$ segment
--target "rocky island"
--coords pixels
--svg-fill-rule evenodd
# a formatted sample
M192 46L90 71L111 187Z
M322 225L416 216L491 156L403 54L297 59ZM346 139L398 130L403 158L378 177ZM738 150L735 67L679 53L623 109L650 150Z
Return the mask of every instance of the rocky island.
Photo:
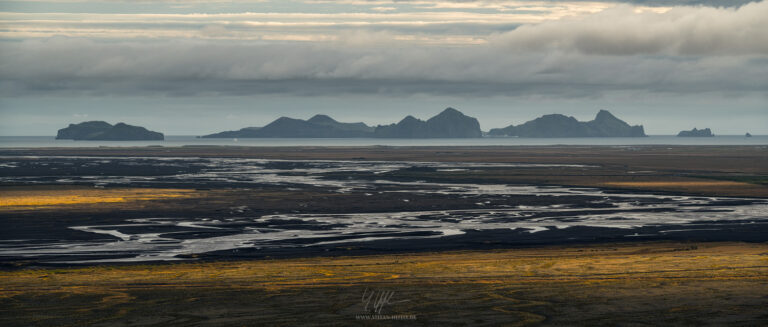
M228 131L202 136L204 138L339 138L372 137L374 129L363 123L341 123L326 115L318 114L307 120L296 119L285 117L281 117L263 127L248 127L235 131Z
M479 123L476 118L470 117L453 108L449 107L437 115L425 121L420 120L410 115L406 117L396 124L377 126L375 130L375 137L386 138L477 138L482 137L482 133Z
M606 110L600 110L594 120L586 122L580 122L573 117L560 114L554 114L546 115L520 125L511 125L507 127L494 129L490 130L488 134L492 136L511 136L535 138L580 137L642 137L646 136L642 125L631 126L625 122L617 118Z
M688 131L680 131L677 136L680 137L712 137L715 135L711 132L710 128L706 128L702 129L693 128L692 130Z
M380 125L374 128L362 123L345 123L339 122L326 115L318 114L307 120L282 117L263 127L248 127L235 131L228 131L202 136L204 138L363 138L367 137L388 138L470 138L483 137L477 119L465 115L453 108L448 108L425 122L412 116L408 116L396 124L386 125Z
M67 127L59 130L55 139L88 140L125 141L152 140L164 140L164 134L148 130L143 127L129 125L121 122L113 125L103 121L90 121L77 124L71 124Z

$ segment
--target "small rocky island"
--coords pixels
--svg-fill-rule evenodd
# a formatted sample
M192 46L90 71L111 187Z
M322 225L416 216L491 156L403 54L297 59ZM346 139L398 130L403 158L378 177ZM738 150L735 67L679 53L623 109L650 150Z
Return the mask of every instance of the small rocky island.
M625 122L619 119L606 110L600 110L594 120L586 122L580 122L573 117L560 114L552 114L546 115L517 126L513 125L503 128L491 129L488 134L491 136L507 136L516 137L539 138L592 137L642 137L646 136L642 125L631 126Z
M714 135L710 129L711 128L707 128L701 129L693 128L692 130L688 131L681 131L676 135L679 137L713 137Z
M202 136L204 138L367 138L475 138L482 137L479 122L475 118L467 116L452 108L447 108L442 112L426 121L409 116L395 124L371 127L363 123L345 123L339 122L328 116L320 114L306 120L282 117L262 127L248 127L235 131L228 131Z
M130 125L123 123L119 123L112 125L103 121L90 121L77 124L71 124L67 127L59 130L55 139L88 140L120 141L157 140L164 140L164 135L158 132L150 131L143 127Z

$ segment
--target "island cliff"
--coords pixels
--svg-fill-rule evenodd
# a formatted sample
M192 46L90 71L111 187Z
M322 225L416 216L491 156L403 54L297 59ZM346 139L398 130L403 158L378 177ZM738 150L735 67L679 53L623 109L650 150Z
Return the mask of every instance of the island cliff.
M119 123L112 125L103 121L90 121L77 124L71 124L67 127L59 130L55 139L90 140L125 141L150 140L164 140L164 135L158 132L150 131L143 127L130 125L123 123Z

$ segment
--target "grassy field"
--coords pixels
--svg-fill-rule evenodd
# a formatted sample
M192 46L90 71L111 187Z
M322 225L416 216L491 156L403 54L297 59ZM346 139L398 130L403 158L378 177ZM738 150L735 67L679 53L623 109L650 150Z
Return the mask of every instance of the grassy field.
M768 244L722 243L637 243L483 251L430 253L377 256L112 266L52 269L29 269L0 272L0 326L50 325L75 326L86 324L110 326L143 325L167 326L270 325L387 325L391 323L417 325L499 325L520 326L544 324L593 326L681 324L686 325L760 325L768 320ZM371 292L391 294L378 313L385 315L414 315L417 319L402 321L377 321L357 320L358 315L377 312L365 307L362 295Z

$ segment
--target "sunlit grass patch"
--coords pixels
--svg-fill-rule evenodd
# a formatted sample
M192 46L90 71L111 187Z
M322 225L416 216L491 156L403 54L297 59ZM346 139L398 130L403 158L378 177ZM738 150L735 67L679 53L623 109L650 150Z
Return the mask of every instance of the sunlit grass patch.
M440 283L479 281L498 283L521 279L532 281L596 281L643 278L659 279L674 278L766 278L765 255L767 249L765 244L713 243L682 252L679 245L662 243L639 246L621 246L614 252L600 252L582 251L593 247L577 248L564 248L556 247L527 250L464 251L376 256L269 260L186 263L155 265L99 266L94 267L38 270L0 271L0 289L34 287L53 285L60 287L97 287L127 283L153 284L160 282L164 285L196 285L223 282L254 287L276 289L343 284L356 284L376 281L395 280L399 282L430 281ZM400 259L392 262L393 256Z
M160 189L138 188L103 189L70 188L56 189L24 188L12 188L8 189L0 190L0 207L50 206L126 202L188 197L194 196L195 191L186 189Z
M395 296L384 312L399 314L414 314L431 321L462 321L458 325L537 325L546 320L561 319L563 325L596 325L592 319L635 320L649 312L666 312L679 322L704 314L703 321L723 315L722 309L747 321L764 314L764 295L768 290L767 243L641 243L480 251L461 251L341 257L102 266L71 268L0 270L0 324L11 322L18 325L90 325L98 322L139 321L146 319L156 325L173 325L182 316L198 321L222 319L220 325L232 325L230 319L239 316L238 325L249 325L250 319L256 318L260 321L285 321L285 325L332 325L353 319L355 314L364 313L360 295L366 290L391 290ZM733 304L731 308L723 308L724 301Z
M0 200L0 206L40 206L57 205L70 204L93 203L123 202L127 200L123 197L109 197L105 196L103 197L81 196L63 196L27 196L5 197Z

